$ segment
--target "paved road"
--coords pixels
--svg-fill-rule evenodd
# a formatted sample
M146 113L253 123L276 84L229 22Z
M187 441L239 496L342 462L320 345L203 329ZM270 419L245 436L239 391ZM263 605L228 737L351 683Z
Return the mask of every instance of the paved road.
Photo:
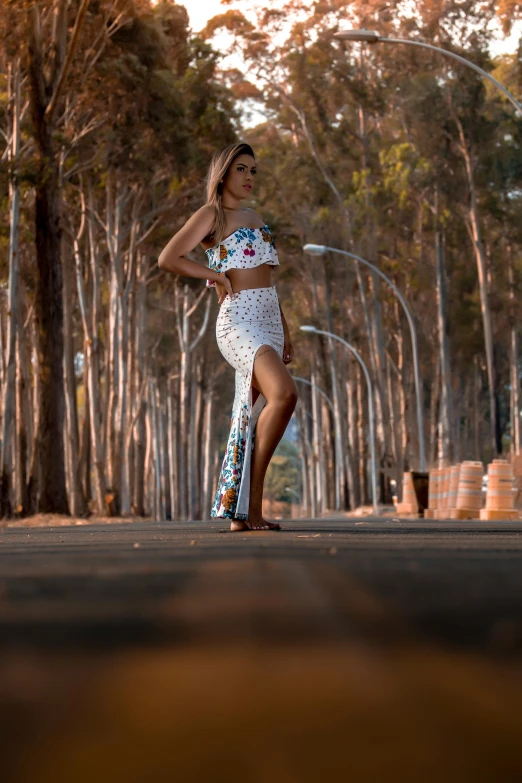
M8 781L139 781L196 780L292 783L343 778L353 781L513 781L522 779L520 699L522 695L522 523L441 523L368 519L352 521L329 519L289 521L286 531L232 534L209 522L188 523L172 522L0 530L0 729L9 747Z

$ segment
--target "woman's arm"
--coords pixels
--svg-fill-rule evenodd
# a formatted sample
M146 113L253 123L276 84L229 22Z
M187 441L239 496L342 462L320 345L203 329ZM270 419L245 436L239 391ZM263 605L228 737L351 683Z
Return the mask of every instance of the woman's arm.
M283 362L284 364L288 364L293 360L294 356L294 352L287 323L280 303L279 303L284 335Z
M279 302L280 311L283 327L284 334L286 339L287 336L289 336L289 332L287 323L280 303Z
M198 210L172 238L159 255L158 264L161 269L172 273L202 279L208 279L219 283L224 286L228 293L232 293L230 281L223 275L185 257L185 254L193 250L208 234L213 224L214 214L212 207L205 205Z

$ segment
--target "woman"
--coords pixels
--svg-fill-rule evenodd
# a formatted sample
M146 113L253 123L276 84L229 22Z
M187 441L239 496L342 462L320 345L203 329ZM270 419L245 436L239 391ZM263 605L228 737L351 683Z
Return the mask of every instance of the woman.
M280 264L269 228L254 209L239 206L252 192L256 170L254 154L250 145L242 143L227 147L213 157L207 177L207 201L176 234L161 253L158 261L160 268L175 274L207 279L207 286L215 286L220 308L216 324L217 343L222 355L236 369L236 383L230 433L211 516L231 519L231 531L280 529L280 525L262 518L262 499L264 478L271 458L284 433L297 401L295 384L285 366L294 358L288 329L271 276L271 267ZM184 256L199 244L205 249L209 262L209 270Z

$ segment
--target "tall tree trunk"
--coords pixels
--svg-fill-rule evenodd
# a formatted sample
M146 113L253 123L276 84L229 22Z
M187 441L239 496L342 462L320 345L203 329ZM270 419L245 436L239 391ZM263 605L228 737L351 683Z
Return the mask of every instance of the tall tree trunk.
M25 411L27 391L26 384L28 379L23 370L23 360L22 355L24 348L22 344L22 335L19 329L17 335L16 392L16 478L15 510L17 514L26 514L29 506L27 491L27 473L28 435L26 426L27 420Z
M450 357L449 341L447 323L447 301L444 256L444 232L437 226L435 235L436 277L437 301L437 321L439 340L440 378L440 446L438 456L439 466L451 464L453 457L452 441L453 429L452 425L453 417L453 408L451 382Z
M311 413L305 406L305 401L303 398L304 417L305 415L304 433L307 457L308 481L310 492L311 517L317 518L317 491L318 489L316 481L315 461L316 459L313 447L313 434L311 440L310 433L313 428L313 419ZM312 395L310 389L310 398Z
M19 304L18 289L19 263L19 254L20 187L17 168L19 161L21 130L21 68L20 59L16 58L8 73L9 104L11 117L10 138L8 146L8 158L10 166L9 189L10 215L8 307L7 358L4 389L2 389L2 408L3 412L0 460L0 515L10 515L12 511L11 490L12 435L15 418L16 340Z
M84 354L83 393L84 398L83 417L81 425L80 442L79 469L83 490L83 494L87 501L89 507L92 511L92 483L91 479L92 471L92 460L91 445L90 406L88 376L88 370L86 364L86 356Z
M158 511L158 519L162 520L166 520L166 508L165 504L166 496L166 484L165 461L162 449L165 440L164 425L164 414L159 387L156 385L155 394L156 430L156 441L155 454L156 470L158 474L157 480L157 484L159 492Z
M188 430L190 419L189 403L190 395L190 386L189 382L190 374L190 355L187 350L182 350L181 354L180 369L179 392L179 436L180 458L179 468L180 484L180 515L182 519L187 519L189 515L189 504L188 500L189 488L188 451L188 443L189 435Z
M338 452L336 462L336 509L344 508L344 504L346 495L345 476L343 461L342 440L343 436L341 402L339 392L338 376L336 362L336 353L333 339L328 337L328 358L331 383L332 398L334 409L334 431L337 442ZM328 277L325 271L324 277L325 291L325 305L327 325L327 330L335 334L330 304L331 298L329 287Z
M312 435L313 451L315 466L315 476L314 478L317 489L317 505L318 515L321 517L326 507L324 468L324 463L322 447L321 408L319 397L319 393L316 387L317 377L315 367L312 372L311 380L314 385L311 388L312 412Z
M33 425L34 397L31 380L33 371L30 361L31 340L31 324L33 309L32 306L25 322L17 332L17 395L19 395L17 417L17 426L19 437L17 448L20 452L21 466L20 476L22 484L20 491L19 503L22 507L22 514L29 513L30 503L28 477L30 466L30 456L34 438Z
M126 201L126 194L116 181L113 169L108 169L106 183L106 217L105 230L110 259L109 315L109 366L106 375L108 394L106 429L106 457L108 481L115 503L115 511L119 514L121 503L121 469L122 449L120 423L121 401L120 397L122 385L121 374L122 365L121 354L126 348L121 342L124 327L122 323L123 316L122 307L123 278L122 259L122 224L123 212Z
M119 483L120 487L120 507L122 515L130 513L131 503L129 464L129 450L125 448L125 434L129 417L129 361L130 345L133 341L129 328L131 321L129 314L129 304L135 289L137 265L137 238L140 229L139 214L142 203L141 191L134 195L130 229L130 238L127 256L128 260L126 274L122 275L122 269L118 276L120 313L118 342L119 348L119 380L118 403L116 426L120 467ZM157 425L160 429L160 420Z
M510 318L511 325L510 334L510 385L511 437L511 447L512 455L518 455L520 452L520 385L518 365L518 335L516 315L516 304L512 248L507 248L509 282Z
M304 405L301 400L299 407L299 434L301 450L302 493L302 506L305 517L314 516L311 512L311 491L309 473L309 457L306 432L307 423L307 419Z
M135 409L134 414L137 418L133 428L134 450L133 512L142 516L145 512L146 450L146 415L145 404L142 396L147 382L148 364L146 360L145 342L146 338L146 259L145 255L140 255L138 269L138 277L135 292L136 326L136 348L134 380ZM141 388L143 392L139 394Z
M192 419L189 408L191 388L192 353L204 335L208 326L210 307L210 299L208 295L208 290L203 289L189 308L190 289L186 283L183 287L183 295L181 300L179 289L176 283L175 288L175 311L180 353L179 400L179 427L178 434L180 454L179 459L179 478L180 516L185 519L192 513L192 504L191 499L193 491L190 460L189 440L191 436L189 430ZM206 302L202 325L194 338L190 340L190 319L206 296Z
M145 515L145 501L146 493L145 489L146 477L146 445L147 441L146 428L146 411L143 401L139 407L138 417L136 423L134 433L134 480L133 513L141 516Z
M210 515L210 509L212 501L212 487L211 482L212 478L211 471L211 448L213 433L213 412L214 392L213 385L207 386L207 393L205 401L204 428L203 459L203 490L202 513L202 518L205 519Z
M152 423L153 404L151 394L152 380L148 378L147 389L147 399L145 413L145 423L146 439L145 462L144 501L145 514L156 518L155 495L154 482L155 478L153 460L153 448L154 450Z
M454 450L454 458L457 463L465 459L473 459L473 451L470 446L472 425L471 419L472 413L471 409L467 409L463 416L462 396L465 391L468 395L472 383L468 376L467 383L460 376L455 379L453 391L453 427L455 447Z
M359 461L359 483L361 495L361 501L364 505L368 500L368 489L366 461L367 457L366 441L364 433L364 413L362 377L362 372L358 363L355 369L356 377L357 399L357 428Z
M394 361L389 353L387 353L390 390L390 411L393 411L393 440L395 452L395 477L396 486L400 486L405 459L405 434L406 430L405 415L405 398L403 384L402 372ZM395 378L395 384L391 378L390 368ZM402 362L402 357L399 352L399 361Z
M171 503L171 515L172 519L178 519L179 515L179 483L178 479L179 467L179 461L177 435L178 429L176 400L174 396L173 379L169 379L167 407L168 424L167 428L168 432L168 443L170 470L169 474Z
M469 204L466 224L472 241L477 267L484 335L489 401L489 426L492 457L500 453L501 447L497 424L496 385L494 358L493 331L488 289L486 256L482 240L478 210L477 197L474 176L474 163L471 152L465 136L462 124L459 119L455 116L460 141L459 148L465 164L469 193Z
M203 360L199 358L195 375L193 382L193 399L192 414L193 422L191 426L191 436L190 440L191 448L190 460L191 470L191 496L192 514L191 519L201 519L201 511L202 479L201 471L202 441L203 397Z
M397 385L398 393L401 444L400 442L401 462L397 467L398 473L398 481L402 480L402 472L410 467L411 461L408 452L408 431L407 412L405 388L404 345L404 340L400 318L399 303L396 298L394 305L395 309L395 318L397 326L395 338L397 351L397 367L399 374L399 381Z
M354 509L361 505L361 488L359 478L358 462L359 458L359 446L357 430L357 403L356 399L357 391L353 376L353 366L346 383L347 399L347 415L348 425L347 429L348 437L348 446L349 452L348 457L350 465L347 473L349 482L350 494L350 508Z
M35 297L35 315L37 323L40 381L39 472L40 476L39 507L42 512L68 513L65 474L63 431L64 419L62 272L60 253L60 199L57 155L53 141L53 110L58 100L59 83L55 83L51 99L49 100L49 85L45 84L39 6L34 4L31 9L31 23L29 27L29 60L30 98L38 163L35 191L35 227L37 274Z
M96 250L96 241L93 222L94 213L92 192L89 187L89 210L87 214L82 193L82 214L80 226L77 234L73 235L73 250L75 262L77 293L84 334L85 377L87 384L85 398L89 408L89 423L93 469L95 510L99 515L106 512L106 490L102 438L101 434L102 424L100 405L100 383L99 362L100 344L98 333L101 315L100 308L99 260ZM88 254L91 277L91 300L89 305L84 283L84 275L80 243L86 226L87 228Z
M29 497L29 513L36 513L38 506L38 496L40 481L40 449L39 445L40 413L41 409L40 400L40 385L39 354L37 346L38 339L36 334L37 330L36 318L34 317L31 324L32 346L33 394L33 435L31 443L31 450L29 464L28 497Z
M73 299L71 272L69 264L65 263L63 267L63 298L64 338L63 370L65 391L65 428L64 433L68 467L68 475L70 492L69 497L69 505L73 516L79 516L85 513L86 505L82 490L80 471L80 455L76 381L75 374L73 337L74 331L72 305Z
M478 357L474 357L474 364L473 387L473 400L467 401L473 411L473 435L474 439L473 444L473 448L475 459L480 459L482 452L482 412L481 399L482 385L481 372Z
M153 485L152 490L153 494L152 511L154 520L159 520L163 519L162 509L161 488L161 463L159 447L159 435L156 387L151 378L149 384L150 415L151 429L151 454Z
M366 320L370 346L371 365L373 373L373 382L372 387L375 400L375 428L378 452L382 463L386 462L391 452L390 437L390 429L386 424L389 420L389 414L386 391L385 372L386 361L385 356L382 314L382 307L380 299L380 279L371 269L369 276L370 290L373 295L371 315L371 326L367 307L366 298L360 272L360 265L356 261L356 268L358 283L361 289L361 299ZM369 153L369 138L367 130L366 115L363 105L358 107L358 134L362 150L362 169L368 172L367 185L364 189L365 213L365 254L370 262L375 265L377 261L376 229L374 217L374 210L371 190L372 184L371 160ZM365 67L365 52L363 47L360 51L359 67L362 72Z
M400 460L399 423L397 419L396 399L394 389L394 384L392 374L392 370L393 361L388 353L386 353L386 378L387 400L387 405L389 412L389 420L388 424L391 434L391 444L393 460L396 467ZM395 365L393 369L396 370Z
M327 509L335 509L335 485L334 481L335 475L336 444L335 435L333 429L333 413L323 397L321 395L321 430L323 434L323 440L322 445L323 453L326 457L325 466L325 500ZM347 469L347 481L350 482L350 471ZM351 450L346 456L351 460L352 455ZM348 484L348 490L351 496L350 484Z

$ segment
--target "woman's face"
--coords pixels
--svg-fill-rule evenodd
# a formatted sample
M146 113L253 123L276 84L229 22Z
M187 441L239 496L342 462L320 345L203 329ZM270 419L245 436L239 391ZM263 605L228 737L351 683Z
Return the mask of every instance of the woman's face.
M230 166L224 179L223 188L229 191L232 196L236 199L243 199L248 197L252 192L256 170L255 158L247 154L240 154L233 162Z

